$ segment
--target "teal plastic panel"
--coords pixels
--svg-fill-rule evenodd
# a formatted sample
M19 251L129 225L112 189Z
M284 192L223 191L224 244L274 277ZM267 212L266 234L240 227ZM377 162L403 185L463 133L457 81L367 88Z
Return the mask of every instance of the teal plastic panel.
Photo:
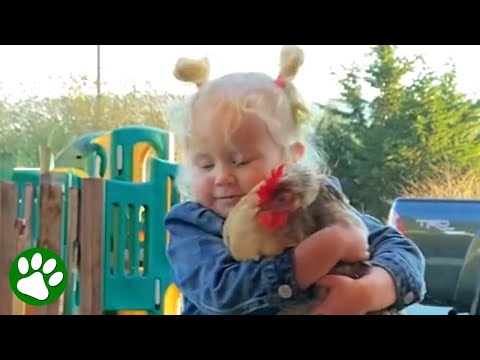
M104 253L104 305L105 311L131 310L142 310L152 314L161 314L163 309L163 298L167 288L171 282L171 270L166 255L166 230L163 222L167 209L167 183L169 178L174 181L177 171L177 165L158 159L152 159L151 164L152 175L150 181L145 183L133 183L120 180L107 180L106 185L105 248ZM140 246L140 227L142 215L144 219L144 246ZM143 215L139 212L142 206L146 209ZM172 200L176 201L175 193Z
M32 239L32 247L35 247L38 241L39 233L39 227L40 205L39 201L40 177L40 173L39 169L29 168L18 168L14 170L12 178L17 185L19 202L17 214L18 218L23 218L25 214L25 189L28 184L31 184L33 188L33 207L31 217L31 226L30 230Z
M111 157L111 178L118 180L132 181L133 175L134 146L139 143L147 143L152 146L156 153L157 157L164 160L168 160L169 148L169 132L160 128L145 126L127 126L113 130L111 134L111 147L110 151Z

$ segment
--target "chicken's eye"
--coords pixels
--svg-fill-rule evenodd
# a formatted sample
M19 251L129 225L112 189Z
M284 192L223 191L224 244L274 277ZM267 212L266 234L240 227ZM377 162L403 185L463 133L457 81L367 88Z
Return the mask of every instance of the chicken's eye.
M289 192L281 192L276 196L274 201L282 205L286 204L292 201L292 199L293 195Z

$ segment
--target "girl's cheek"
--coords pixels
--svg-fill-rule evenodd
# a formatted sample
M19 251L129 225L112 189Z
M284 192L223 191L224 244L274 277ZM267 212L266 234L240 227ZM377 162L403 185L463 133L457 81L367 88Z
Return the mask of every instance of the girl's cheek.
M255 166L253 166L246 170L243 177L246 181L248 184L248 186L253 188L256 184L263 180L267 172L264 165L262 164L255 164Z
M194 178L194 184L193 189L195 193L197 198L204 199L209 196L212 188L211 183L213 182L207 174L193 174Z

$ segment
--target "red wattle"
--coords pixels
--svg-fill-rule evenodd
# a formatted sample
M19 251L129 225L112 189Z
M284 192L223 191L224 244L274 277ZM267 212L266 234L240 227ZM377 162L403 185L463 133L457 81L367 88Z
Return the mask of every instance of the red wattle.
M277 212L275 213L267 213L260 215L259 222L260 220L261 226L262 225L268 228L279 228L284 226L287 222L288 216L288 212Z

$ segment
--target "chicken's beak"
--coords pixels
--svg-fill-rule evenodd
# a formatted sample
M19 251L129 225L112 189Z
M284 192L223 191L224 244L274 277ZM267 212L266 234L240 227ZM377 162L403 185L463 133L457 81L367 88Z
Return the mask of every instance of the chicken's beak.
M293 212L302 207L302 203L300 199L297 197L292 203L292 209L291 211Z

